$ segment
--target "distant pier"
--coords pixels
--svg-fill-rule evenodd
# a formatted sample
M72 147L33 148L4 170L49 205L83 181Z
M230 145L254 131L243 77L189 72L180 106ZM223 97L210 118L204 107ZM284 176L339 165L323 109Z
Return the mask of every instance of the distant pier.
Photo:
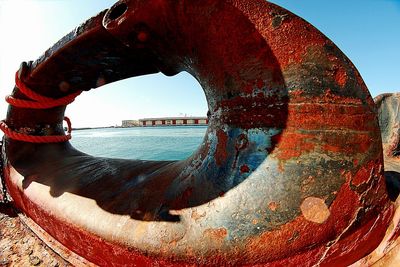
M145 118L137 120L123 120L122 123L122 127L144 127L167 126L207 126L208 124L208 118L206 117L165 117L161 118Z

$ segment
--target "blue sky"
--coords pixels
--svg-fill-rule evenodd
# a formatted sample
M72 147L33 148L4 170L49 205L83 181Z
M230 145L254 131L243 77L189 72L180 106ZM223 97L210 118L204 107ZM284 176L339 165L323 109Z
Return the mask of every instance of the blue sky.
M286 8L310 22L336 43L343 52L349 57L359 70L373 96L386 92L395 92L400 90L400 0L271 0ZM72 119L74 127L118 125L122 119L136 119L144 117L191 115L205 115L207 111L206 101L200 86L190 75L183 73L171 78L160 75L153 75L125 80L93 90L82 95L68 107L66 113ZM10 93L14 85L13 77L21 61L34 60L59 39L89 17L112 5L115 1L99 0L87 0L83 1L73 0L0 0L0 117L5 118L7 105L2 100L6 94Z

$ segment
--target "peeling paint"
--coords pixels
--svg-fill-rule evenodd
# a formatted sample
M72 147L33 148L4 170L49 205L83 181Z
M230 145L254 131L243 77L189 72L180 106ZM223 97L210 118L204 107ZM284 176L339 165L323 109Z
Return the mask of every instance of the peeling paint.
M323 223L329 218L330 214L330 212L328 208L323 199L312 197L307 197L302 203L300 207L301 210L304 217L308 220L319 224Z

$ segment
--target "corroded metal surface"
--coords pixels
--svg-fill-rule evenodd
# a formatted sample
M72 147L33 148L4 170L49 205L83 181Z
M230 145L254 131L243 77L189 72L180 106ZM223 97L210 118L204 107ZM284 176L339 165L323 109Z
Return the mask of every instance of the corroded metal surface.
M386 231L385 237L376 249L372 253L353 264L351 267L366 267L370 266L379 267L379 266L386 267L398 267L400 260L400 198L399 194L400 190L400 160L395 158L385 157L385 175L387 182L389 196L393 197L393 199L395 206L395 213Z
M21 78L28 86L49 97L61 97L79 90L87 90L124 78L158 72L171 76L186 70L200 82L207 98L210 112L210 124L202 144L193 156L178 162L137 161L95 158L75 150L69 143L34 145L6 139L7 160L6 173L9 190L17 206L63 245L97 265L135 265L139 266L170 265L247 265L268 264L272 266L302 265L341 266L350 264L372 251L380 242L393 214L393 207L385 192L381 139L374 104L362 79L347 57L329 40L308 23L282 8L261 0L193 1L119 1L109 10L90 19L51 48L38 60L21 69ZM65 107L42 111L9 107L7 123L12 129L39 134L61 134ZM13 96L23 98L16 87Z

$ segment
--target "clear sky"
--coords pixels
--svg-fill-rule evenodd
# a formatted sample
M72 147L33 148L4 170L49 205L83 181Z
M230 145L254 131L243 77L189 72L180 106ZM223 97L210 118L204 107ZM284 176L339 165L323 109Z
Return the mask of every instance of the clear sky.
M357 67L368 86L373 96L386 92L400 91L400 0L271 0L309 21L338 45ZM161 74L134 78L122 81L83 93L74 103L68 106L66 113L72 120L74 127L119 125L123 119L137 119L145 117L176 116L189 115L206 116L207 107L204 95L199 85L190 75L183 73L173 77L165 77ZM11 92L14 84L14 74L22 61L35 60L50 46L89 17L112 5L115 1L101 0L0 0L0 117L5 118L7 106L2 99Z

